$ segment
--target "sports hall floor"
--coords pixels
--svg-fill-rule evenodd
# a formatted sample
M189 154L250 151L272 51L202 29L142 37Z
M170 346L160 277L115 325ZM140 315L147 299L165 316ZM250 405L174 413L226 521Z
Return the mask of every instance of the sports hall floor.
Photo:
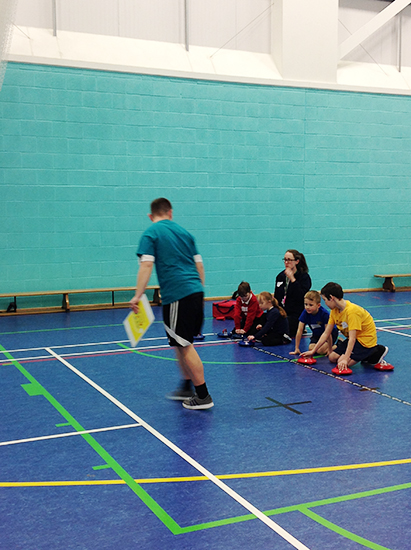
M354 550L359 548L409 550L411 543L411 292L383 293L349 293L346 298L367 308L377 322L379 341L391 348L386 359L396 367L392 373L358 365L350 377L342 378L331 374L332 365L322 356L312 368L289 361L290 346L271 348L241 348L237 343L218 339L215 334L233 323L212 320L211 302L206 302L205 340L197 345L215 407L207 411L188 411L178 402L167 401L163 396L175 387L178 377L173 352L167 345L162 327L160 308L154 308L156 320L136 350L128 349L122 322L128 311L112 310L0 317L1 373L0 477L0 548L4 550L200 549L269 549Z

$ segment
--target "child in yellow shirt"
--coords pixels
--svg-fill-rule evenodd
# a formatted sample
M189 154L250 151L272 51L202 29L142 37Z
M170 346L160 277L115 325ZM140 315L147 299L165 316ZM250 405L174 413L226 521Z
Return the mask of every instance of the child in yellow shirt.
M344 371L359 362L364 362L374 365L381 370L392 370L392 366L387 363L384 358L388 351L388 347L377 344L377 337L375 324L371 315L363 308L344 299L343 289L338 283L330 282L321 289L321 294L326 306L330 308L331 312L327 327L313 349L301 355L306 356L313 356L323 344L327 342L335 324L346 339L338 343L335 350L329 349L329 360L337 365L339 371Z

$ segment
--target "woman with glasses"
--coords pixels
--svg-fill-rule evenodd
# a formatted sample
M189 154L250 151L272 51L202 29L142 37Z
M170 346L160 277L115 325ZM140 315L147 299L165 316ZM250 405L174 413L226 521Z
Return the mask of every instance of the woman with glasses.
M285 269L278 274L276 278L274 294L275 297L285 310L287 314L289 325L289 335L295 337L298 327L299 317L304 309L304 294L311 289L311 279L308 273L308 267L304 255L295 249L288 249L283 258Z

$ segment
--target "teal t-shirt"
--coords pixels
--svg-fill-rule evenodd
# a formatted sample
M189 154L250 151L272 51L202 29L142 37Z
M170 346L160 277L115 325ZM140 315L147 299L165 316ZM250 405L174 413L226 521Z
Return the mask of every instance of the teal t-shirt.
M189 232L173 221L166 219L152 224L144 233L141 238L137 252L138 256L151 256L154 262L161 291L162 303L166 305L198 292L203 292L203 288L194 258L198 253L194 238Z

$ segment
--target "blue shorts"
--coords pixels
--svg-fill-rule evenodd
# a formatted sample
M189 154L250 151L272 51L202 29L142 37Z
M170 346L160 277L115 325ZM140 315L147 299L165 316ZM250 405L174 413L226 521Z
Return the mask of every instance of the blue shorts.
M363 347L358 341L356 341L350 358L354 361L357 362L365 361L371 355L375 352L377 345L370 348ZM333 351L338 355L342 355L345 353L348 343L348 338L343 341L339 341L335 350Z

